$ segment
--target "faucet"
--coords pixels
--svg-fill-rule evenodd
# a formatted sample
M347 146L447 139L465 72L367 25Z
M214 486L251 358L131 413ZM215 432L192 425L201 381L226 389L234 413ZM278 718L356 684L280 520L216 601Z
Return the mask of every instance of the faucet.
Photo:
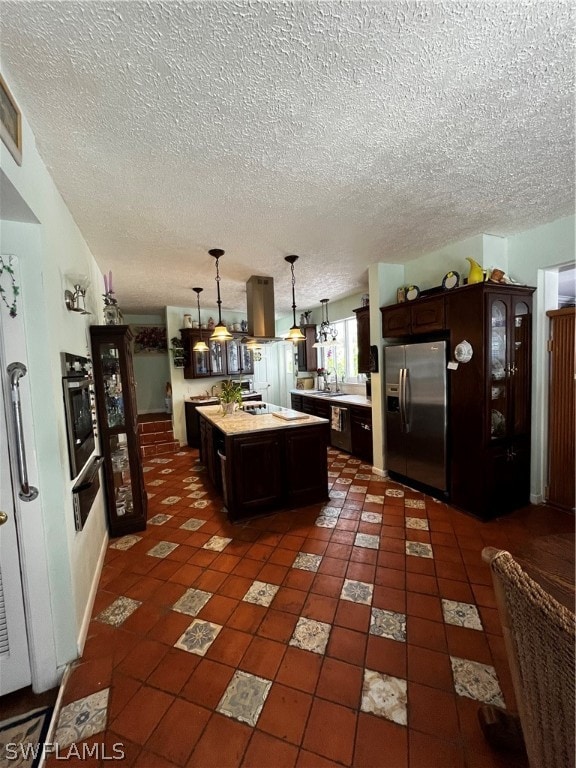
M211 395L212 397L216 397L217 395L217 384L213 384L211 387Z
M337 372L334 373L335 381L335 392L339 392L341 391L340 387L338 383L338 379Z

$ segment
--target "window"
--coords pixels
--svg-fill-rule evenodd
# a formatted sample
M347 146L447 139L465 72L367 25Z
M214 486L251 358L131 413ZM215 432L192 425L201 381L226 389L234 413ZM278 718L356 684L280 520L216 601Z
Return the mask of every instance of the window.
M338 345L319 350L318 365L326 370L330 377L336 372L339 380L349 383L357 383L365 380L365 374L358 374L357 317L353 317L343 320L330 322L337 331Z

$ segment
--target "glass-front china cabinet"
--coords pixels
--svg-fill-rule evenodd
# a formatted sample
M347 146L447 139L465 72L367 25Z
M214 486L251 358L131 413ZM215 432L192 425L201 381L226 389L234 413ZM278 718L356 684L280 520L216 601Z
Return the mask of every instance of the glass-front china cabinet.
M129 326L125 325L90 326L96 401L100 434L101 451L104 459L106 498L110 536L118 536L145 529L147 514L147 498L144 484L139 445L136 402L132 355L133 336Z

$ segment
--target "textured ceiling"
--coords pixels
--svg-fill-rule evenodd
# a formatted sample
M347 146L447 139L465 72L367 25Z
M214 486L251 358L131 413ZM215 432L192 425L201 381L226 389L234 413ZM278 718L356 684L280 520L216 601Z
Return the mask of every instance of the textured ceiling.
M166 305L195 306L194 285L204 286L203 305L215 305L214 261L206 250L219 246L227 252L221 261L223 310L245 308L245 281L254 273L274 276L277 314L291 310L290 269L283 256L296 252L296 297L299 307L316 306L325 295L332 300L366 289L368 264L378 261L400 263L480 232L506 236L574 212L574 65L573 54L574 8L572 2L335 2L331 0L274 2L229 0L193 2L2 2L0 6L0 52L2 69L35 134L40 153L102 270L113 269L119 302L126 312L152 311Z

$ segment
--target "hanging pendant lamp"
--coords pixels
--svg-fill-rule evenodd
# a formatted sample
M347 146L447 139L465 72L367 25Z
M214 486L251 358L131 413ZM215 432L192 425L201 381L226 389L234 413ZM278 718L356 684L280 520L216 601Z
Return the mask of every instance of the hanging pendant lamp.
M200 287L195 287L192 289L197 295L198 322L198 326L200 330L200 339L194 344L193 349L194 352L206 352L210 350L208 346L203 339L202 335L202 331L200 309L200 294L204 289Z
M222 323L221 312L220 282L219 267L219 259L225 252L221 249L212 249L207 252L216 259L216 264L217 301L218 311L218 323L214 329L210 339L212 341L228 341L233 338L226 326Z
M297 255L290 255L285 257L285 260L291 265L292 285L292 300L293 320L293 324L284 340L288 341L297 342L304 341L305 337L300 328L296 323L295 285L294 264L299 258Z
M316 336L316 341L312 348L329 348L338 345L337 338L338 332L335 326L331 325L328 316L328 305L329 299L322 299L320 302L322 306L322 320Z

